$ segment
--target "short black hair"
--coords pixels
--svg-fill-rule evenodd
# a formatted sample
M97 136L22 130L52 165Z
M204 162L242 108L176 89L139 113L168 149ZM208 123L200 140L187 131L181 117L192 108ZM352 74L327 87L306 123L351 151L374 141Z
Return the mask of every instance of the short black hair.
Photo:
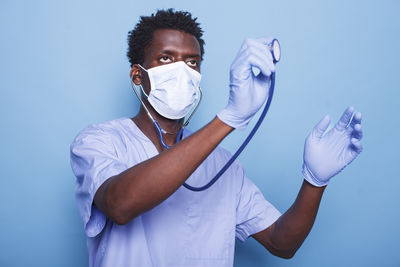
M150 16L141 16L139 21L136 25L134 29L128 32L128 49L127 56L132 67L135 64L142 64L144 60L144 50L152 41L154 31L158 29L173 29L183 31L192 35L199 41L201 61L203 59L205 42L202 38L203 32L198 22L196 22L197 18L192 18L191 13L184 11L176 11L171 8L166 10L158 10L154 15L154 13Z

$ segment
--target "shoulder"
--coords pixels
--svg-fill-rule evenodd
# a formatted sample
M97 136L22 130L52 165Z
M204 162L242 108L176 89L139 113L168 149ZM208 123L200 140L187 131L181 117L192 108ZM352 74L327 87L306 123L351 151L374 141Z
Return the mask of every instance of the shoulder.
M109 144L117 142L127 134L126 124L129 119L127 118L121 118L101 123L89 125L80 131L74 139L71 145L71 148L78 145L88 143L93 143L93 142L105 144Z
M227 161L231 159L233 155L232 154L231 152L219 146L212 152L212 154L213 156L220 160ZM236 160L235 159L234 164L236 164L239 162Z

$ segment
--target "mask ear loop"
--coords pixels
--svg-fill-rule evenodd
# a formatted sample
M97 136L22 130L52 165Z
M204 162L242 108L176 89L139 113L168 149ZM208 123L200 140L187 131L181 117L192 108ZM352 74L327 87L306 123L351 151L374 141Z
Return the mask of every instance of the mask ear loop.
M196 105L195 107L189 116L183 124L181 128L177 134L176 139L176 143L178 143L181 139L183 135L184 128L189 124L190 120L198 108L201 102L202 98L202 91L200 87L198 87L199 89L199 96L200 94L199 100ZM171 147L166 145L166 146L162 145L168 149Z
M199 100L197 104L189 116L183 124L182 128L184 128L189 124L190 120L198 108L201 102L202 98L202 92L201 87L198 87L199 91Z
M133 82L133 78L132 76L131 83L132 87L134 90L136 95L144 107L148 115L151 119L153 123L157 123L158 126L156 128L162 132L164 134L175 134L173 133L168 132L161 128L157 121L151 116L151 114L145 105L135 88L136 88L136 86ZM143 93L147 98L149 97L144 90L141 84L139 85L141 89L141 90ZM146 72L148 72L148 70L147 70L139 64L138 65L139 67Z
M154 118L153 118L151 114L144 103L136 89L136 86L133 81L133 75L131 79L131 83L132 89L133 89L135 94L145 109L148 115L154 124L155 121L156 122ZM143 93L147 96L144 91L142 86L140 83L139 87L140 86Z

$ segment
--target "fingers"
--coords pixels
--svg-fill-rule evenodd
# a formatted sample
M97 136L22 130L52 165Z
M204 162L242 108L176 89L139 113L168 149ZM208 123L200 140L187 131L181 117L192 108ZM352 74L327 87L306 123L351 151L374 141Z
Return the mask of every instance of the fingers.
M327 129L331 121L330 117L329 115L325 115L324 118L321 119L319 123L316 124L311 133L312 137L320 139L323 135L324 133Z
M357 154L361 152L363 149L362 145L359 139L353 138L351 138L351 142L353 149Z
M261 73L265 76L270 76L273 71L274 73L275 69L274 67L272 70L271 66L264 61L264 58L258 54L257 54L254 52L250 52L246 60L252 67L255 67L259 69Z
M342 131L346 129L346 128L349 124L351 119L354 112L354 107L350 106L344 112L339 120L336 124L335 127L338 131Z
M355 139L361 140L363 136L363 133L361 123L362 116L360 112L356 112L351 120L349 127L347 128L352 137L357 138Z
M271 43L272 43L272 41L276 38L268 37L262 37L255 40L258 41L260 43L265 44L263 45L267 45Z
M361 122L362 116L360 112L356 112L352 119L351 123L350 124L350 125L353 129L356 124L361 124Z
M363 136L363 132L362 129L361 124L355 124L353 128L354 129L352 133L352 137L357 139L360 140L361 140Z
M271 71L271 72L275 72L275 65L273 61L273 57L269 48L268 47L268 43L263 43L267 40L272 39L270 38L262 38L257 40L249 39L248 42L253 45L261 54L259 54L265 61L264 60L264 64L267 64Z
M251 39L246 39L243 44L239 52L236 60L240 65L245 64L249 64L248 68L255 67L259 69L263 75L268 76L272 75L270 74L275 71L275 64L274 66L272 55L267 45L263 43L268 39L262 39L257 40Z

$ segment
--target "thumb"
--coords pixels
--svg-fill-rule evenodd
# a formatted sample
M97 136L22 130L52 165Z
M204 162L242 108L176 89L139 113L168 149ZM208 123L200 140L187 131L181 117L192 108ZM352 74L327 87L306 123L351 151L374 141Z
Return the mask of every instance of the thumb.
M318 123L319 124L315 125L311 133L312 137L320 139L321 138L328 127L331 121L331 119L329 115L325 115Z

